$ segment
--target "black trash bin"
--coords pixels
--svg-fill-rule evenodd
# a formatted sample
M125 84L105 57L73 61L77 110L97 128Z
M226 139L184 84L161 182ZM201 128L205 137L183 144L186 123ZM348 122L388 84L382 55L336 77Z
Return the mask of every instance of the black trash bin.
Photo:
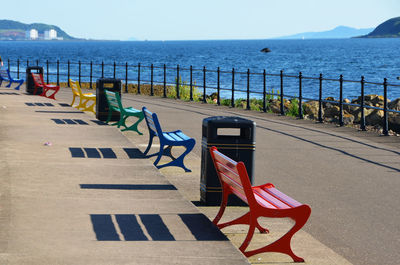
M106 121L108 116L108 112L109 108L108 105L104 91L106 89L113 92L118 92L121 98L121 80L119 79L107 78L101 78L96 81L96 118L101 121ZM111 117L111 121L119 121L120 117L120 113L118 112L113 112Z
M43 72L43 67L37 66L28 66L26 69L26 92L30 94L34 94L35 84L32 76L31 73L42 74L43 76L44 70ZM43 88L39 87L37 89L37 94L41 95L40 94L42 93L42 89Z
M253 179L255 152L255 135L256 123L250 120L238 117L215 116L215 117L204 118L202 126L202 143L201 166L201 181L200 186L201 202L207 205L219 205L221 201L222 190L209 150L213 146L217 147L220 152L236 161L241 161L245 164L251 183ZM245 205L242 201L234 195L231 195L228 201L228 205Z

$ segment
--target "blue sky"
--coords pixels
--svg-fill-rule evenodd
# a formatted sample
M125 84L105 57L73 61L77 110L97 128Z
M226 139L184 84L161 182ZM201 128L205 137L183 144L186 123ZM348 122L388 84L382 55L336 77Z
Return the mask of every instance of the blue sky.
M373 28L390 18L400 16L400 0L200 0L69 0L65 1L43 0L1 0L2 19L11 19L26 23L43 23L57 25L73 37L100 39L114 39L125 40L132 37L142 40L194 40L217 39L263 39L295 34L303 32L329 30L341 25L357 28Z

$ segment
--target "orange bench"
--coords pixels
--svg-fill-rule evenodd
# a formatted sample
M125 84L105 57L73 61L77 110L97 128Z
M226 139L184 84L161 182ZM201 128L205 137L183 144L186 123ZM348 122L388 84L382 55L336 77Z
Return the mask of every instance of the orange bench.
M210 152L223 190L221 204L219 211L213 222L219 229L232 225L245 224L250 226L246 237L239 249L246 257L249 257L264 252L277 252L287 254L296 262L304 262L304 259L295 255L291 248L291 240L293 235L305 225L311 213L311 209L308 205L302 204L278 190L273 184L269 183L262 185L252 187L247 172L246 168L243 162L236 162L219 152L216 147L211 147ZM266 246L250 251L245 251L254 235L255 227L262 233L269 233L268 229L262 227L258 222L258 217L281 218L289 217L295 221L294 226L285 234L281 238ZM234 194L249 205L249 211L242 216L226 223L218 224L222 216L227 205L228 197L230 194Z
M39 95L45 97L50 98L55 100L55 94L59 91L60 87L55 85L50 84L46 84L43 80L43 78L42 74L39 74L31 73L35 85L34 92L33 94L37 95L37 88L41 87L42 89L42 93ZM52 94L48 95L47 94L48 90L49 91L51 90L55 91Z

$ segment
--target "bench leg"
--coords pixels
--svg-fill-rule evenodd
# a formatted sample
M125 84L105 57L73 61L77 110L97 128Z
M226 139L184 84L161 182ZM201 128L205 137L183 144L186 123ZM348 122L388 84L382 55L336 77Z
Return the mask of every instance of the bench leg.
M60 89L55 89L53 93L49 96L44 95L47 96L45 97L56 100L55 95L59 90ZM46 92L50 90L49 88L47 91L46 89Z
M187 168L184 164L184 158L194 147L195 143L194 139L189 139L186 145L183 145L186 149L184 153L182 153L179 157L172 161L168 163L158 166L157 165L160 159L163 154L163 150L164 145L160 145L160 150L159 155L154 163L154 164L158 169L169 166L175 166L183 168L185 171L186 172L191 172L191 170Z
M12 81L10 80L8 85L6 86L7 88L11 87Z
M147 154L149 151L152 145L153 140L154 136L154 135L150 130L149 141L148 145L147 147L145 151L144 150L144 155L148 155Z
M108 124L109 123L111 119L112 111L113 110L109 109L106 122Z
M73 98L71 104L70 103L71 107L76 107L74 108L80 109L78 107L79 105L76 106L74 105L77 95L73 94Z
M95 114L96 114L94 108L94 107L96 103L96 101L92 100L87 100L84 107L84 111L89 111ZM89 102L89 101L93 101L93 102L89 107L87 106Z
M227 189L224 184L223 188L222 186L223 192L220 207L219 211L216 216L212 222L220 228L221 230L220 226L218 226L218 223L222 217L227 205L229 194L230 193L226 192Z
M138 126L140 122L144 119L144 115L139 115L141 116L134 116L138 118L138 121L137 121L132 125L128 127L126 126L126 122L125 124L127 118L131 116L125 116L124 120L123 121L123 126L126 128L121 131L125 131L130 130L137 132L139 135L143 135L143 133L142 133L138 130Z
M22 80L20 81L18 86L13 89L18 90L19 90L21 85L22 85L24 81Z
M297 208L296 208L293 214L289 216L288 215L282 216L275 216L278 217L291 217L295 221L295 225L284 235L279 239L272 243L264 247L250 251L242 251L245 256L248 257L261 253L266 252L276 252L286 254L292 258L294 262L304 262L304 259L294 254L291 248L291 240L294 234L298 231L304 226L308 219L311 213L311 209L305 205L303 205ZM264 217L270 217L269 215Z

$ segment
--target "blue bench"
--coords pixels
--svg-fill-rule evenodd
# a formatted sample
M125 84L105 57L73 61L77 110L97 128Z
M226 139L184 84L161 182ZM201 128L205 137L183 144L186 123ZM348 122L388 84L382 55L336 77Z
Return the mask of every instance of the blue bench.
M3 80L9 82L9 84L5 87L10 87L12 83L19 83L19 85L14 89L19 90L21 85L25 82L24 81L23 79L13 79L10 74L9 69L6 70L0 70L0 87L3 81Z
M142 108L149 131L149 142L147 147L144 153L146 155L149 151L153 143L153 139L156 135L159 139L160 147L157 158L154 164L157 168L162 168L168 166L175 166L183 168L187 173L192 171L186 167L183 162L185 156L194 148L195 144L195 139L187 136L180 130L169 132L163 132L160 125L158 118L156 114L151 112L145 107ZM182 153L177 159L172 156L171 150L173 146L182 146L186 148L185 152ZM173 160L165 164L161 165L157 165L164 154L172 158Z

